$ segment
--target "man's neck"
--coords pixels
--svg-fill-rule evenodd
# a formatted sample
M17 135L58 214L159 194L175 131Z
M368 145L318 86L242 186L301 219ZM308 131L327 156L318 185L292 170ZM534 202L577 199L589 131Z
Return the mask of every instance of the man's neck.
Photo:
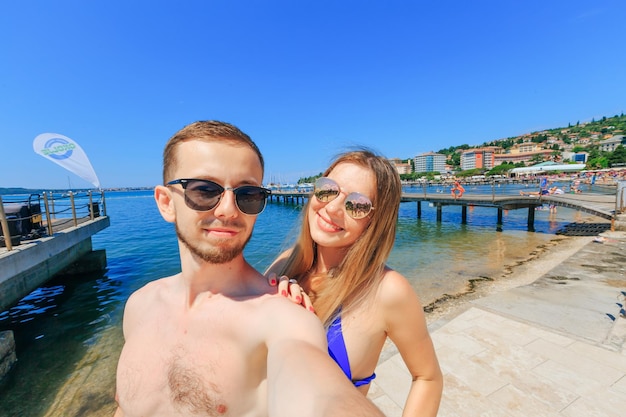
M200 294L211 296L219 295L231 298L238 298L258 295L264 291L265 279L240 255L228 262L219 264L209 263L188 253L181 253L181 284L187 295L187 304L190 308Z

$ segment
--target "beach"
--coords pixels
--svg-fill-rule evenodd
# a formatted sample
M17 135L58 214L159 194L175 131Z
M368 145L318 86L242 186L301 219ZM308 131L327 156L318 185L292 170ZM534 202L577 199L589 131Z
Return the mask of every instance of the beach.
M443 328L455 318L472 308L472 302L498 294L502 294L512 289L531 284L551 270L568 260L584 247L592 242L594 238L589 236L582 237L554 236L546 243L541 245L526 258L511 264L504 265L499 276L489 280L479 279L472 283L468 281L466 291L451 295L442 294L438 301L428 306L427 319L430 330L434 337ZM117 357L122 345L122 337L120 329L116 327L110 329L102 335L98 342L92 346L82 360L76 364L76 368L56 395L44 417L79 416L111 416L115 408L114 400L114 385ZM388 342L379 361L379 366L383 366L397 355L394 345ZM381 401L384 395L378 386L373 386L370 396ZM442 362L446 359L445 351L438 353ZM381 375L377 382L385 381L384 372L377 372ZM387 408L388 415L393 415L394 408Z
M428 315L429 327L444 375L444 390L439 417L468 416L594 416L617 417L623 415L626 402L626 314L620 314L620 309L626 302L626 232L609 232L596 237L576 237L559 240L554 246L538 252L529 260L504 271L502 278L478 286L463 296L452 298ZM399 417L410 386L410 376L394 346L388 343L377 368L378 377L367 396L390 417Z
M485 280L478 279L468 284L467 291L445 299L440 302L435 301L432 310L426 314L429 329L434 330L444 322L466 308L469 302L473 300L507 290L512 288L530 284L539 278L546 272L557 266L573 255L593 239L593 237L585 236L554 236L551 240L538 247L524 259L513 264L505 265L500 276L495 279ZM431 307L427 304L426 308Z

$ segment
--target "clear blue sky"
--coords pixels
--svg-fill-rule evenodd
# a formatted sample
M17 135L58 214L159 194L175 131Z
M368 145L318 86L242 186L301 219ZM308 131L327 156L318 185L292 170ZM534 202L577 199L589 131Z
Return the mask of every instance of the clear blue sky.
M161 182L161 153L166 140L182 126L197 120L217 119L236 124L256 141L266 158L266 179L287 182L322 171L335 154L353 145L371 146L388 157L410 158L418 154L463 144L478 145L484 142L626 112L626 57L624 53L626 0L429 0L331 0L63 1L2 1L0 19L0 187L57 188L86 187L90 184L33 152L32 141L40 132L60 133L77 141L86 151L103 187L152 186Z

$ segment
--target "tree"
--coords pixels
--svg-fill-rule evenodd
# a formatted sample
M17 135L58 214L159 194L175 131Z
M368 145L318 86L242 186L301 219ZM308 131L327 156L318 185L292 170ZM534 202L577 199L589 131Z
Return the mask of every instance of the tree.
M608 166L608 162L607 157L603 156L599 156L595 158L590 158L587 163L586 166L587 169L600 169L607 168Z
M318 178L322 176L322 175L321 171L318 175L316 175L308 177L300 178L297 182L297 184L310 183L314 183L317 179Z
M611 167L616 166L622 166L626 165L626 149L623 145L619 145L607 158L608 165Z
M514 165L510 163L503 163L493 168L485 174L488 176L497 175L502 175L508 173L508 171L516 167Z

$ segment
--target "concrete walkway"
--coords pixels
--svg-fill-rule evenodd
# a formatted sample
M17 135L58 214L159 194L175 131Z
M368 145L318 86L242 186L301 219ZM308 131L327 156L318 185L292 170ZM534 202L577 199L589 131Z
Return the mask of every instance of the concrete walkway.
M573 256L546 273L534 283L469 302L467 306L451 320L433 323L430 328L444 376L444 393L439 413L440 417L497 416L585 416L620 417L626 415L626 318L620 311L626 305L626 243L626 232L606 232L600 238L587 244ZM389 417L401 416L411 379L399 354L393 352L393 345L384 355L376 370L378 376L367 396Z

